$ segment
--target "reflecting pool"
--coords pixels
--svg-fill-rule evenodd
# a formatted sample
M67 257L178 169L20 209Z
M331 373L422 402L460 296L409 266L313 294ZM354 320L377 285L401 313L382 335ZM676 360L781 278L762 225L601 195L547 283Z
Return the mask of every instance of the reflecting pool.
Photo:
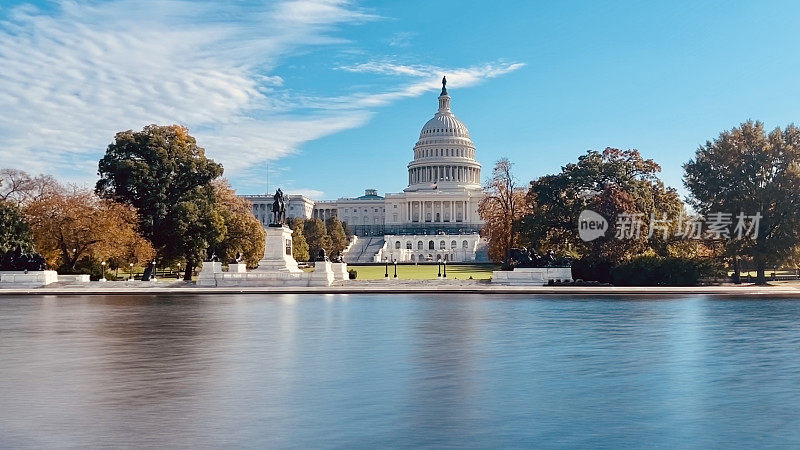
M800 300L743 300L708 297L627 299L466 295L211 295L207 296L80 296L0 297L0 447L260 447L264 448L531 447L729 447L800 446Z

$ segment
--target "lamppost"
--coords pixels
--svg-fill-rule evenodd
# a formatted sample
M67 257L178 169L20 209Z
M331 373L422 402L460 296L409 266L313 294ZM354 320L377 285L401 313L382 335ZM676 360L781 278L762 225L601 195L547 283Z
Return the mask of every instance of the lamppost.
M132 273L133 265L134 265L133 263L129 263L129 281L132 281L133 279Z
M151 264L152 264L152 275L150 281L157 281L156 276L156 262L154 259Z
M385 278L388 278L388 257L384 257L385 265Z
M105 282L108 280L105 277L105 271L106 261L102 261L101 263L102 269L102 278L98 281Z
M181 268L181 264L179 261L177 264L178 271L177 269L177 278L180 279Z
M394 278L397 278L397 259L393 259L394 269Z
M447 261L446 258L443 262L444 271L443 272L443 278L445 278L447 277L446 270Z
M441 266L441 260L437 259L437 265L438 271L437 278L441 278L442 277Z

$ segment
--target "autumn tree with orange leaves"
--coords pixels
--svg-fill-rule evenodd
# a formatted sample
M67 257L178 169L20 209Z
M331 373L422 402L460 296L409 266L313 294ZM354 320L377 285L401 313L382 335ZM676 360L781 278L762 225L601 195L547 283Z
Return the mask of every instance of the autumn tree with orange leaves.
M31 230L36 251L40 253L51 267L57 267L60 271L71 272L76 270L76 264L83 258L87 257L99 261L106 261L112 259L136 263L146 262L154 256L153 248L148 241L141 236L137 229L137 215L134 209L129 206L100 198L91 191L73 187L60 187L31 202L23 209Z
M487 195L483 198L477 211L484 222L481 235L489 241L489 258L497 262L506 261L509 249L518 245L518 234L515 223L528 212L525 200L525 191L517 187L515 178L512 173L513 164L506 158L501 158L495 165L492 174L485 187Z

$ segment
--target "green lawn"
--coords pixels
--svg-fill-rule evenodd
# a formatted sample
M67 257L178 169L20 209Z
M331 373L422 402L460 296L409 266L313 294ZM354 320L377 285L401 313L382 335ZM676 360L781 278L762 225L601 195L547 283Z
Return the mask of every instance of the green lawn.
M490 279L493 270L499 270L499 266L491 264L470 265L448 264L446 269L448 278L453 279L467 279L471 276L474 279ZM437 265L403 265L397 264L397 271L398 279L437 279L438 269ZM357 271L359 280L372 280L383 279L385 274L385 265L377 265L360 266L348 266L348 269L353 269ZM389 265L389 277L393 279L394 273L394 269L393 265Z

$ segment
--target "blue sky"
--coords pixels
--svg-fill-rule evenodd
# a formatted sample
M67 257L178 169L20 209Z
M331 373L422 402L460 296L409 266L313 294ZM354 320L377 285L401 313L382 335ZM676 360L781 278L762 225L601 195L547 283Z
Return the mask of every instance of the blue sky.
M434 114L441 75L447 74L454 112L469 127L486 175L497 158L510 157L521 182L555 171L589 149L636 148L662 165L664 181L681 188L682 165L704 141L750 118L761 120L770 128L794 122L800 113L798 74L800 70L800 7L792 2L601 2L445 1L361 2L314 0L281 2L123 1L2 2L0 8L0 165L53 174L71 182L92 183L97 161L117 130L138 129L150 122L187 124L210 156L222 162L234 186L242 193L265 192L267 163L270 168L270 186L323 198L360 195L366 187L394 193L406 187L406 168L421 126Z

